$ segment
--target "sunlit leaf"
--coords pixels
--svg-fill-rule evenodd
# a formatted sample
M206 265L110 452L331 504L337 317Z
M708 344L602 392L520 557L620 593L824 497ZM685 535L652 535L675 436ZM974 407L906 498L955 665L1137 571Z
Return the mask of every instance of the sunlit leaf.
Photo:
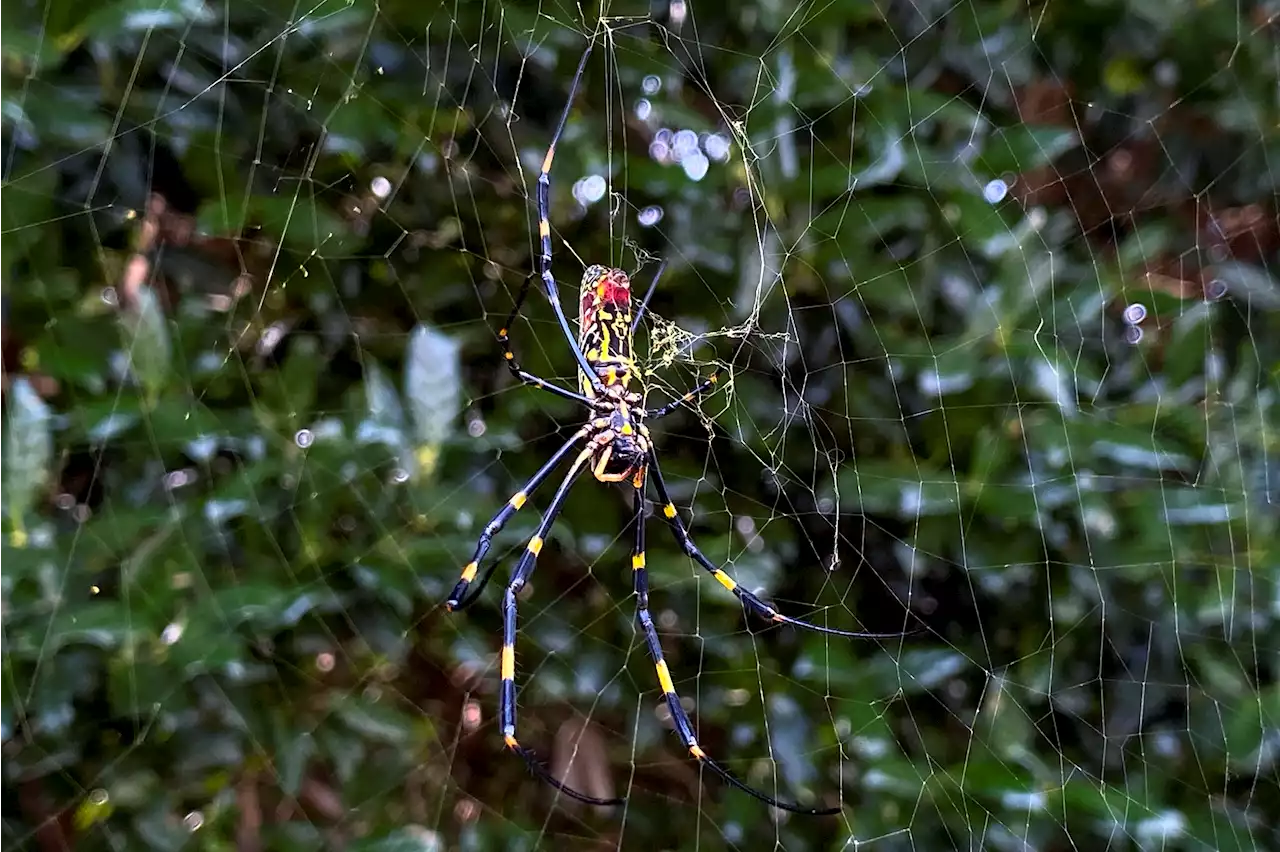
M25 518L36 502L49 477L53 453L53 445L50 409L25 377L16 377L10 388L7 423L4 433L4 507L12 525L13 544L20 546L26 541Z
M1271 311L1280 310L1280 282L1262 266L1239 262L1227 261L1213 265L1210 270L1215 280L1220 281L1225 285L1225 290L1235 298L1251 306Z
M462 403L460 347L457 341L427 324L420 323L410 335L404 370L404 393L411 417L418 458L423 471L429 475L433 472L440 450L454 428Z
M354 852L440 852L445 848L443 839L438 832L420 826L404 826L382 836L363 839L352 844L348 848Z
M398 393L384 369L374 361L370 360L365 365L364 395L367 414L360 421L355 434L356 440L363 444L380 445L392 451L400 468L411 473L414 469L415 460L409 439L405 415Z
M143 285L136 290L134 303L122 311L121 319L125 334L125 344L131 370L141 387L148 406L155 403L167 385L172 367L172 348L167 319L155 293L150 287Z
M354 730L362 735L388 744L402 746L410 744L416 737L414 720L388 703L378 703L358 695L336 696L333 708L335 715Z
M160 29L185 29L195 24L209 21L214 13L197 0L118 0L118 2L104 4L86 17L74 33L76 37L114 40L127 31L148 31Z

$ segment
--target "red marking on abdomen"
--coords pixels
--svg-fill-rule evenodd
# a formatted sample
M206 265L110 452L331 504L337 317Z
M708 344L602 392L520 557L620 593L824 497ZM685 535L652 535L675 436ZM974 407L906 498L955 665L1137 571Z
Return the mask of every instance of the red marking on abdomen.
M628 276L620 270L615 269L606 272L593 280L589 278L583 283L579 315L581 327L585 330L595 325L599 318L598 313L603 307L613 312L628 310L630 301L630 289Z
M624 306L628 304L630 300L630 290L628 285L620 285L609 279L605 284L602 301L606 304L613 306Z

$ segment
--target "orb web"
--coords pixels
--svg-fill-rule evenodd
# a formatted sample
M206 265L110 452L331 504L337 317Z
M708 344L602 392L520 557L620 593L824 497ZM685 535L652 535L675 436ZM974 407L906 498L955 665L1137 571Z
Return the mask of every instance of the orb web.
M1277 311L1274 104L1258 88L1278 67L1265 12L1180 6L1155 21L1137 6L1110 8L1105 38L1061 1L1014 13L982 0L930 6L746 4L741 20L693 3L609 4L604 16L569 3L233 5L130 1L83 15L63 0L42 0L6 17L4 118L5 420L4 664L5 838L24 848L156 848L236 842L247 848L854 848L1020 847L1268 848L1276 777L1275 315ZM538 253L534 184L585 45L595 46L550 173L554 268L570 317L582 268L600 262L627 270L640 294L666 264L635 341L651 408L678 397L719 365L719 386L651 427L677 511L708 558L787 615L880 638L856 640L761 623L679 549L655 504L646 522L652 609L672 677L705 751L768 796L843 811L825 820L772 811L688 760L634 621L629 494L585 477L574 488L521 597L516 651L520 737L564 784L629 804L604 812L555 794L503 748L497 722L502 587L562 475L554 473L494 541L494 582L465 613L441 607L487 521L583 419L576 404L511 380L494 339ZM542 293L533 292L510 334L524 368L565 388L577 387L574 361Z

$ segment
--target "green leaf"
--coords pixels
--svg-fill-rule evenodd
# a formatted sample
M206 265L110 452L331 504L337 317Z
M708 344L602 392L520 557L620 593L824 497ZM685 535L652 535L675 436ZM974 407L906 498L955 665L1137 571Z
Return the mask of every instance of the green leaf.
M18 67L28 68L34 74L60 60L64 52L36 27L34 31L11 26L9 13L0 24L0 49L6 62ZM30 124L19 117L21 107L16 100L4 97L4 109L5 121ZM53 177L57 176L51 168L47 173Z
M8 424L4 436L4 507L12 525L12 544L22 547L26 541L25 516L33 507L49 476L53 453L50 410L25 377L17 377L12 383L9 398Z
M395 746L407 746L416 739L414 719L385 702L378 703L367 698L362 694L333 696L333 709L337 718L341 719L348 727L369 739Z
M907 692L922 692L936 689L950 682L971 664L962 654L947 649L932 649L930 650L914 650L903 654L899 661L900 677L902 688Z
M902 173L907 161L907 153L903 135L894 127L883 127L877 129L869 146L876 158L862 170L847 177L850 190L856 191L891 183Z
M347 223L334 210L308 195L286 196L253 196L246 198L231 192L205 202L197 214L197 226L203 233L232 237L238 236L251 226L257 226L301 256L300 266L312 255L320 257L339 256L352 247L354 235Z
M271 425L281 431L294 432L306 425L314 404L319 382L324 373L326 363L318 339L312 335L300 334L292 337L286 361L279 369L262 376L265 404L261 413L270 417Z
M406 470L413 471L415 462L413 454L406 432L405 416L398 393L388 378L386 372L377 362L369 359L365 366L364 392L367 415L359 424L355 437L358 443L380 445L391 448L395 453L398 464Z
M460 345L456 340L424 323L420 323L411 334L404 369L404 390L413 427L413 437L418 447L417 458L423 472L428 476L433 473L441 447L450 436L462 404Z
M1240 262L1228 261L1216 264L1210 268L1209 272L1226 286L1226 291L1236 299L1251 306L1272 311L1280 310L1280 282L1265 269L1261 267Z
M323 608L332 603L334 594L328 588L299 586L287 588L262 582L250 582L219 589L204 605L201 610L204 618L212 617L215 622L221 622L228 627L246 623L262 628L275 629L295 625L306 614L317 608Z
M14 286L13 270L42 239L47 239L49 232L42 224L53 215L55 194L57 186L57 172L53 169L43 169L30 174L5 181L0 189L0 220L3 224L0 234L0 274L7 292ZM3 115L7 134L11 123L21 129L34 125L27 113L26 107L10 99L6 90L3 106ZM6 43L5 53L10 49Z
M128 32L150 32L154 30L185 30L196 24L207 22L215 18L214 12L199 0L120 0L95 9L87 15L73 33L63 38L79 40L85 38L115 41Z
M67 603L38 633L23 633L5 649L23 655L39 653L48 654L70 645L84 644L106 650L132 648L152 634L144 618L137 612L117 601L96 600L86 603Z
M371 422L381 427L399 432L404 428L404 413L397 392L386 376L385 370L375 361L368 360L365 370L365 392L368 414ZM384 442L394 445L399 443L399 435L382 436Z
M301 788L309 762L316 752L316 744L309 731L286 727L297 720L287 719L282 716L277 722L278 727L275 762L281 790L288 795L296 796Z
M143 389L143 395L149 407L154 404L164 390L169 378L173 352L169 334L168 323L155 292L148 285L138 288L134 304L122 311L121 319L125 332L125 342L131 370Z
M1020 124L998 129L985 142L981 156L977 160L976 172L988 177L999 177L1006 174L1022 174L1050 162L1079 144L1079 137L1074 131L1060 127Z
M910 462L895 462L879 459L861 459L842 467L838 476L840 504L856 511L913 520L925 515L955 515L966 501L966 492L958 487L955 477L950 472L938 471Z
M396 829L387 834L357 841L346 847L353 852L440 852L445 848L443 838L436 832L421 826L411 825Z

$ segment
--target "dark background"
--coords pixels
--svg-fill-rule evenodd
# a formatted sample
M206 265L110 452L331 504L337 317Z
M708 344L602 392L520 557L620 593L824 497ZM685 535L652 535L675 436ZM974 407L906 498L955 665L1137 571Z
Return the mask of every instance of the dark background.
M849 849L1280 849L1277 460L1279 127L1275 3L1053 2L615 3L605 11L564 3L45 1L3 5L4 290L3 840L21 849ZM654 609L673 674L708 751L765 791L812 806L844 803L839 818L781 816L696 769L672 733L632 617L626 494L586 479L576 488L521 604L520 736L584 791L630 796L626 811L597 812L556 797L503 748L495 726L500 583L554 487L549 483L498 539L496 580L477 607L452 617L440 607L485 522L582 416L574 405L511 382L493 337L533 259L531 185L586 42L596 45L552 173L556 267L568 311L585 263L617 263L646 288L661 257L669 263L639 344L656 404L723 363L722 388L653 428L676 501L707 553L795 616L900 637L850 641L761 625L682 555L656 518L648 526ZM573 384L573 363L544 298L535 294L512 336L533 372ZM730 141L728 161L672 160L680 128ZM584 207L573 191L590 174L607 178L607 194Z

